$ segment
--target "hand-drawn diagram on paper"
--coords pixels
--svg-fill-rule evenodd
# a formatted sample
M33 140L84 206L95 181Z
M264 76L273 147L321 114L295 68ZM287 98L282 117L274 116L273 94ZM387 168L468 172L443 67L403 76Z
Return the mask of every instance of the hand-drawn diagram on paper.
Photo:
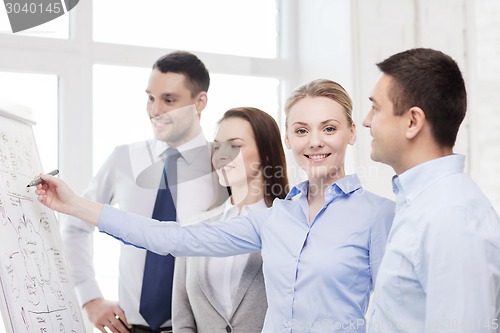
M1 296L6 304L5 325L10 327L13 332L60 333L76 333L85 332L80 310L70 277L54 212L46 208L37 201L33 188L27 188L26 185L42 170L31 126L12 119L0 117L0 266Z

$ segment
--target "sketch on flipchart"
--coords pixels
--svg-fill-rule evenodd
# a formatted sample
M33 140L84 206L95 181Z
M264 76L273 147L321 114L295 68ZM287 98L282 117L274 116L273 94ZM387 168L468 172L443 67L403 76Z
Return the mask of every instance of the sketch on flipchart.
M10 325L14 333L22 332L51 333L74 333L85 332L80 310L70 277L54 212L45 207L38 202L34 193L34 188L25 186L42 170L31 126L12 119L0 117L0 278L3 301L5 305L4 322Z

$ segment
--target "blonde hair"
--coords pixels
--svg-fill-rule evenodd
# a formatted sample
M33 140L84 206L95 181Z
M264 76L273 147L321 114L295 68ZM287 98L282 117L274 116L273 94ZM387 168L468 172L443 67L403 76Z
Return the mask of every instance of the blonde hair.
M288 118L289 110L299 101L307 97L326 97L340 104L344 109L349 125L353 125L352 114L352 100L344 88L339 84L331 80L323 79L317 79L295 89L291 94L287 100L285 106L286 126L288 126Z

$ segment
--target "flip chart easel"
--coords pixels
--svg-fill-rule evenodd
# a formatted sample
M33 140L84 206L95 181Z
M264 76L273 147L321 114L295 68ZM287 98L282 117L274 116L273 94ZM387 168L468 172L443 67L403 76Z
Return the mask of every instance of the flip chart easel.
M38 202L33 187L25 187L31 180L42 171L41 164L32 128L35 123L29 108L0 100L0 307L6 333L85 333L81 312L72 283L59 232L58 225L55 213Z

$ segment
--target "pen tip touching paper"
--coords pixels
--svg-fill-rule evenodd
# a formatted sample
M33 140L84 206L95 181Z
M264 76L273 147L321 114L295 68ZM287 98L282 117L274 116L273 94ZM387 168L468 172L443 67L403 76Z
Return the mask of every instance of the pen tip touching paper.
M42 183L44 181L39 177L38 177L34 179L26 186L29 187L35 186ZM56 169L46 174L49 175L55 176L60 172L58 171L60 170Z

